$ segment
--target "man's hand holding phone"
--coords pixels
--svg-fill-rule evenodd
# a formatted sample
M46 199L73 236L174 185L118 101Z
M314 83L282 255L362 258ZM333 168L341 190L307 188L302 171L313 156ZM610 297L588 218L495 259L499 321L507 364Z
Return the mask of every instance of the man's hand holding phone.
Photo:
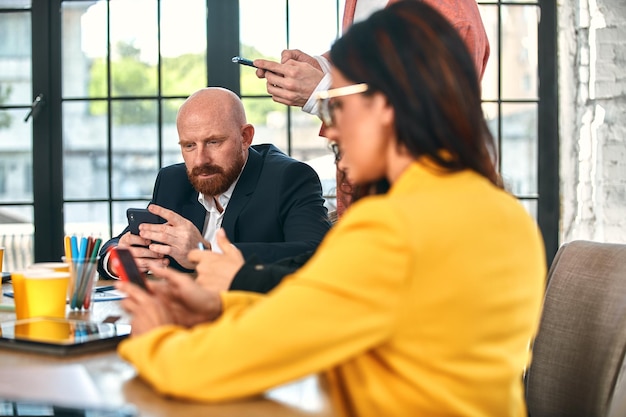
M139 238L150 243L147 248L133 248L133 254L140 270L150 270L155 267L162 267L167 265L165 256L169 256L176 260L183 268L193 269L195 265L187 259L188 253L193 249L197 248L200 242L210 249L210 244L205 240L196 226L191 222L173 211L152 203L148 208L149 212L163 219L167 222L162 224L140 223L139 228Z

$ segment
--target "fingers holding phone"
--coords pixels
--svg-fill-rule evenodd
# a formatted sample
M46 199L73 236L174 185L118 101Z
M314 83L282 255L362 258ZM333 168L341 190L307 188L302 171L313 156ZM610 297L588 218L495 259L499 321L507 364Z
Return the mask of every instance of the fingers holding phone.
M198 243L205 241L198 228L192 222L171 210L153 204L148 207L149 212L166 220L165 224L158 224L144 223L139 226L139 232L141 237L153 241L148 248L151 251L162 256L168 256L172 258L183 267L189 269L193 269L195 265L188 260L187 256L190 251L198 247Z
M139 225L144 223L155 224L162 224L166 222L166 220L159 216L151 212L147 209L137 208L128 208L127 211L127 216L130 232L134 235L139 235Z
M117 248L127 249L132 255L135 260L138 267L143 274L155 267L164 267L169 265L169 260L162 254L149 249L149 245L152 244L152 241L133 234L129 231L120 237ZM119 274L115 267L111 262L109 256L107 264L107 269L115 276L119 276Z

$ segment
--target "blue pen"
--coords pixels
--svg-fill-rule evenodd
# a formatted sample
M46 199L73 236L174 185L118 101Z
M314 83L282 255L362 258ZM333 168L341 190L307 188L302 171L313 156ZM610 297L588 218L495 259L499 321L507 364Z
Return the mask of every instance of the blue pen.
M198 245L198 249L201 250L205 250L206 248L201 241L200 243L199 241Z
M71 250L72 258L74 259L78 259L78 245L77 238L74 234L74 236L71 236L70 241Z
M88 238L82 236L81 240L80 249L79 248L78 258L79 260L84 259L88 256L87 252L88 244Z

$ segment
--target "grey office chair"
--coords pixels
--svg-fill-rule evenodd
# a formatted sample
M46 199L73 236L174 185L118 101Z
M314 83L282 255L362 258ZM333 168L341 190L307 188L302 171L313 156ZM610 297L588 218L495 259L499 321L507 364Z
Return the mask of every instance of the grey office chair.
M539 331L533 345L532 361L525 378L528 412L531 417L605 417L617 415L624 405L626 392L623 368L626 350L626 245L575 241L560 247L548 274L548 281Z

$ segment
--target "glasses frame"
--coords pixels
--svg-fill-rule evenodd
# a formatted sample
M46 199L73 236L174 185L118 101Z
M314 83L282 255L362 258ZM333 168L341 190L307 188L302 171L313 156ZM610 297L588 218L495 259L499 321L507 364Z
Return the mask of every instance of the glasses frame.
M333 152L334 158L334 162L337 163L341 160L341 154L339 146L337 142L332 141L328 143L328 148Z
M334 109L330 100L333 98L363 93L369 90L369 85L365 83L360 83L317 92L316 97L318 104L320 118L327 127L333 127L334 125L333 115Z

